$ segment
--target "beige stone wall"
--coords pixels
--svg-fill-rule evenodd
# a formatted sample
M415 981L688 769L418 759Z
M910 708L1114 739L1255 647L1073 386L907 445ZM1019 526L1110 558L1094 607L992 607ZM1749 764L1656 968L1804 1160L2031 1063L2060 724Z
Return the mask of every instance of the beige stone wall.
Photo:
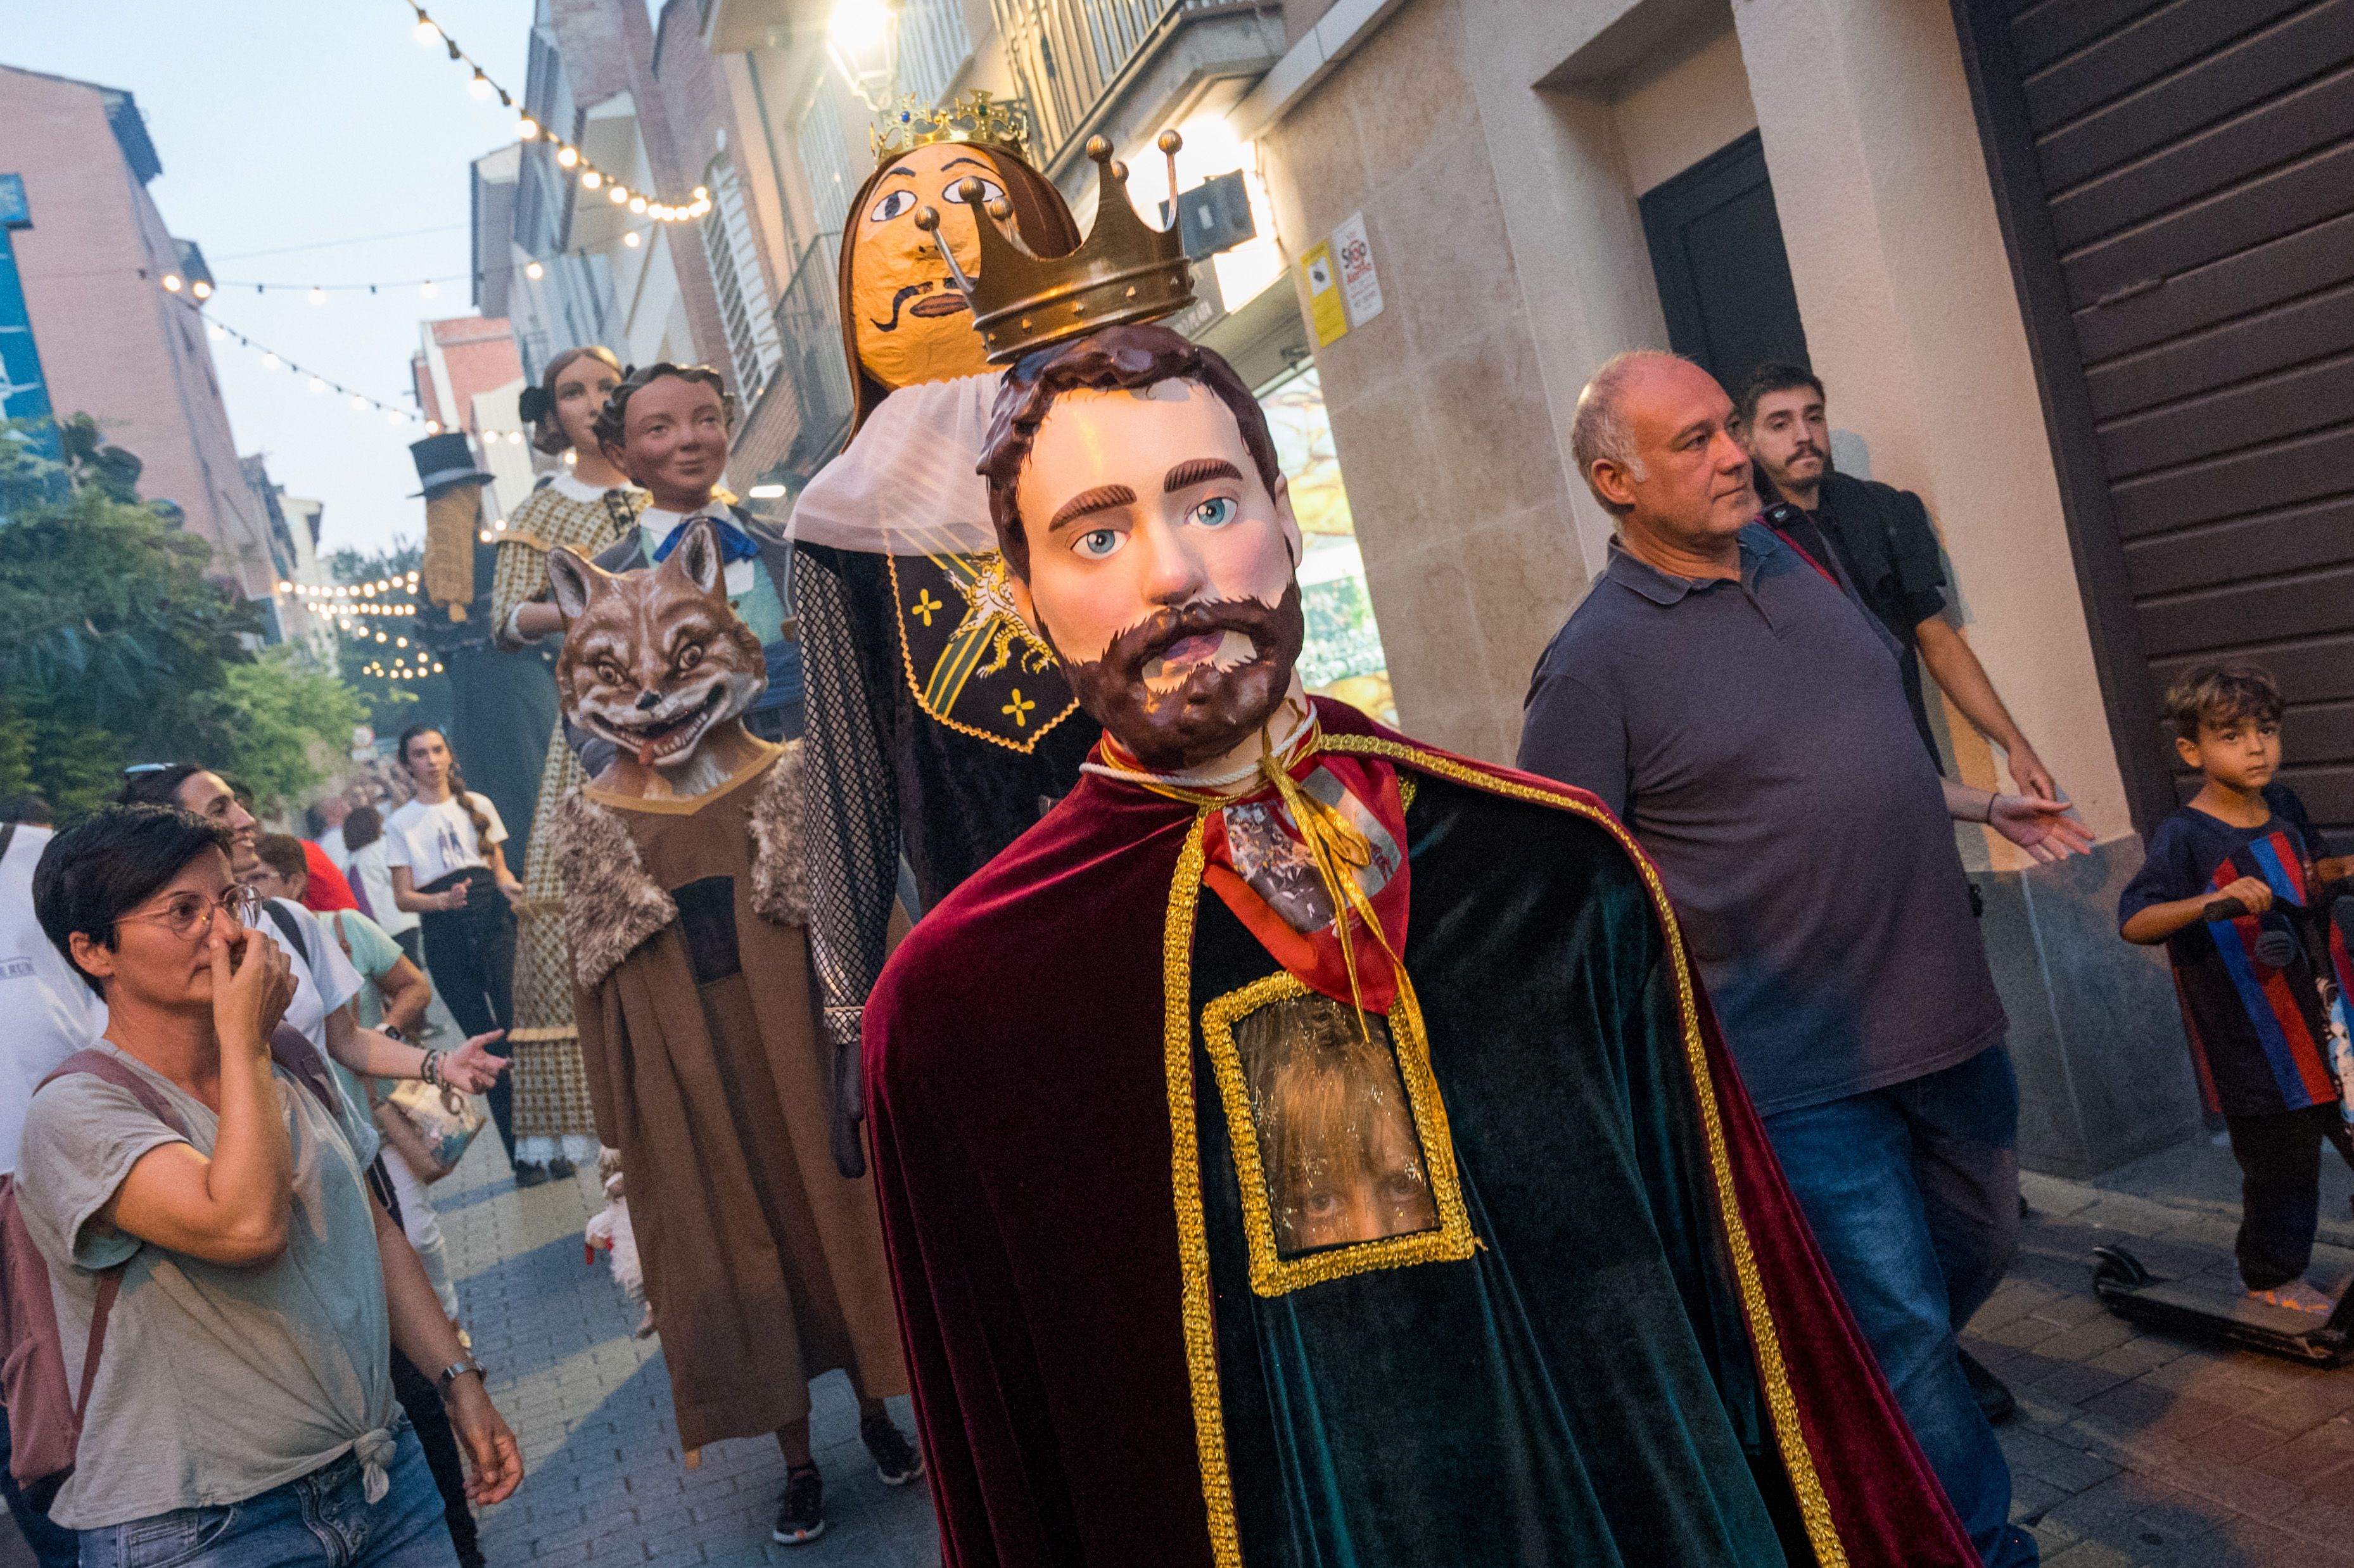
M1386 310L1317 355L1403 723L1426 738L1489 758L1510 759L1516 743L1521 698L1534 660L1585 586L1586 572L1565 521L1568 494L1488 134L1467 73L1459 0L1411 0L1261 143L1280 243L1293 260L1354 212L1364 213Z

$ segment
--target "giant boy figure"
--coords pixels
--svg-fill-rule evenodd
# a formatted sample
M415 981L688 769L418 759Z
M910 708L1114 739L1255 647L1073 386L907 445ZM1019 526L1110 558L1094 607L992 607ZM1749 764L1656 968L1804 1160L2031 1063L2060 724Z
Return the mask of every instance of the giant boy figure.
M1173 260L1107 177L1103 217L1078 257L1042 263L985 236L976 323L1014 366L1001 389L981 467L1018 600L1107 734L1071 795L918 924L885 971L865 1015L875 1179L949 1563L1409 1567L1436 1563L1967 1564L1977 1561L1837 1298L1716 1036L1657 876L1611 816L1584 793L1420 747L1301 688L1298 531L1261 412L1224 360L1155 325L1096 326ZM1075 299L1082 333L1037 343Z

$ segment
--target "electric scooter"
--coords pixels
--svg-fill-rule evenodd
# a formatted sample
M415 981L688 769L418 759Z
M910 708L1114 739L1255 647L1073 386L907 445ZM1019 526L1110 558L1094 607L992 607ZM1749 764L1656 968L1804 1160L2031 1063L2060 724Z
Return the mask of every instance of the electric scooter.
M2354 1361L2354 1288L2347 1288L2326 1318L2249 1298L2232 1283L2204 1275L2159 1279L2125 1246L2110 1245L2094 1249L2094 1287L2102 1302L2120 1317L2185 1334L2216 1340L2328 1370ZM2303 906L2278 900L2263 919L2253 953L2258 965L2275 970L2294 962L2300 952L2311 955L2325 1021L2337 1015L2340 995L2332 956L2332 910L2339 898L2354 895L2354 877L2317 886L2308 863L2304 880L2312 894ZM2245 917L2250 913L2237 899L2219 898L2205 906L2201 918L2212 922ZM2342 1083L2353 1065L2343 1040L2331 1054Z

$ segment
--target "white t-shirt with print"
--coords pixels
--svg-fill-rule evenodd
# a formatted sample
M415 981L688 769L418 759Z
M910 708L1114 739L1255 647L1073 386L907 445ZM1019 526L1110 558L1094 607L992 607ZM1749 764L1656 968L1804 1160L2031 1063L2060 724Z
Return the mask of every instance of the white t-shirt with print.
M413 799L384 820L387 865L410 868L412 887L421 889L454 872L488 864L487 849L480 841L465 804L456 796L432 806ZM496 808L488 798L475 791L465 797L488 822L488 844L501 844L508 837Z
M0 859L0 1016L8 1022L0 1036L0 1175L14 1172L26 1111L36 1087L67 1056L93 1044L106 1028L106 1006L46 937L35 916L31 887L33 868L53 834L49 829L19 825Z

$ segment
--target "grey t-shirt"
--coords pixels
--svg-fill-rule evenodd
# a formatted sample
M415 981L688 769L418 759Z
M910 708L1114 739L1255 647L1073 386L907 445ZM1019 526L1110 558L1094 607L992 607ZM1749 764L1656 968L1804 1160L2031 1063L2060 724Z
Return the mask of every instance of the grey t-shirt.
M1797 1108L1909 1080L1961 1062L1999 1041L2005 1029L1937 775L1918 740L1900 682L1896 644L1874 618L1765 528L1744 529L1739 581L1666 577L1612 544L1609 567L1540 660L1526 704L1518 766L1593 791L1620 816L1659 865L1747 1089L1763 1113Z
M50 1266L69 1387L79 1388L99 1271L128 1260L109 1323L74 1469L49 1511L60 1525L87 1530L189 1507L234 1504L311 1472L356 1447L364 1460L386 1463L396 1407L389 1373L389 1326L371 1200L346 1128L281 1069L275 1071L293 1149L293 1198L286 1252L263 1268L230 1268L138 1241L94 1221L142 1156L180 1138L126 1091L86 1073L58 1079L34 1096L27 1116L16 1181L27 1228ZM106 1041L97 1044L148 1080L182 1118L198 1151L210 1155L218 1118L201 1102Z

